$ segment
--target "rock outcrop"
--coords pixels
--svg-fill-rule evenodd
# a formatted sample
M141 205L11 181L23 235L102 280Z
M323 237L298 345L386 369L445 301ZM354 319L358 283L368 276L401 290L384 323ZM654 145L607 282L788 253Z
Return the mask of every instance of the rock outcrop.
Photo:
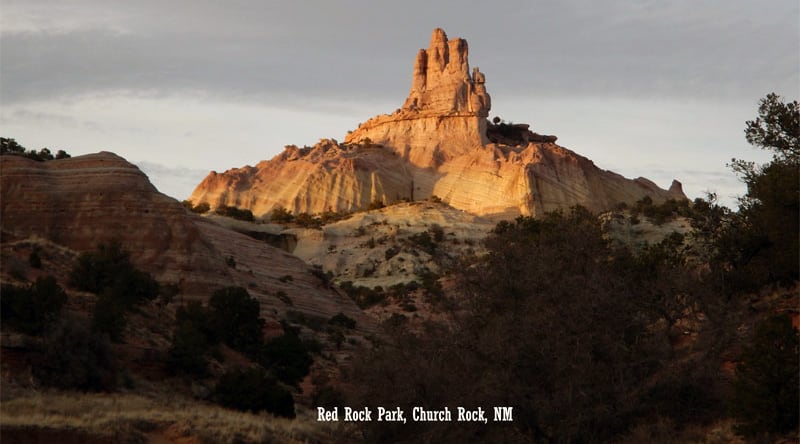
M669 198L685 198L678 182L667 191L643 178L631 180L597 167L588 159L555 144L556 137L532 132L526 124L490 123L487 118L492 103L485 87L485 76L476 68L470 72L467 41L460 39L449 39L441 28L433 31L429 48L420 50L415 60L411 90L402 107L391 114L372 118L347 135L343 144L327 139L310 148L289 147L278 156L255 166L233 169L221 174L213 172L198 185L190 198L194 203L207 202L212 206L231 205L249 209L261 217L279 206L294 212L320 213L327 210L350 211L364 208L375 199L390 203L405 200L420 200L435 195L454 207L474 214L502 218L529 215L580 204L594 211L604 211L621 202L630 204L648 195L657 203Z
M140 268L153 274L160 282L177 284L184 299L206 300L215 289L228 286L243 286L260 301L263 316L278 318L290 308L310 315L328 318L342 311L362 325L370 324L353 302L321 282L302 260L266 243L222 227L185 209L179 202L158 192L138 168L113 153L101 153L45 162L39 162L19 156L0 156L0 229L3 249L17 242L28 243L43 239L76 252L92 250L100 243L118 242L131 253L131 260ZM281 292L291 301L290 305L276 295ZM4 265L2 273L9 273Z

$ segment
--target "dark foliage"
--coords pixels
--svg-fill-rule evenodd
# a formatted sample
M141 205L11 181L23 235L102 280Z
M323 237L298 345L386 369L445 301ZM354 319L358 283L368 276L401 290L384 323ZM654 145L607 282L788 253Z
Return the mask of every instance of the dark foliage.
M218 338L232 348L247 353L258 348L262 343L264 319L260 317L260 303L254 298L242 287L227 287L215 291L209 300L208 307L210 322Z
M339 326L348 329L354 329L356 326L356 321L353 319L347 316L342 313L338 313L338 314L332 317L328 322L329 324L335 326Z
M740 432L751 437L766 434L781 434L797 429L798 425L800 398L800 337L797 329L792 326L791 319L785 315L770 317L758 325L751 343L745 350L736 371L735 392L733 408L741 423Z
M207 213L210 209L210 204L206 202L202 202L196 205L197 206L193 205L192 201L184 200L182 202L183 206L194 213L203 214Z
M376 210L381 209L385 207L385 203L381 200L374 200L367 206L367 210Z
M34 248L31 252L28 259L29 265L33 268L37 269L41 269L42 267L42 263L39 249L38 248Z
M46 337L45 345L42 353L34 356L32 370L37 379L47 386L65 389L74 389L88 391L101 391L114 389L116 379L116 370L113 362L111 348L108 340L99 335L91 333L81 322L69 321L58 325L56 329Z
M319 217L315 217L307 213L299 213L295 218L295 222L302 227L307 228L317 228L321 227L323 222Z
M216 332L209 311L196 301L190 301L187 305L179 307L176 312L176 326L169 352L169 364L172 371L176 373L185 373L200 376L206 376L208 372L208 356L213 353L218 342Z
M117 241L107 244L100 244L96 251L81 254L70 273L70 283L75 287L98 295L93 314L92 329L95 333L107 334L113 342L122 342L126 322L125 313L133 307L155 299L161 292L160 285L150 274L137 269L131 262L129 253L123 249Z
M288 223L294 221L294 215L285 208L283 207L279 207L272 210L270 214L270 221L274 223Z
M293 386L300 382L309 372L313 360L309 352L309 346L300 339L297 335L291 333L287 333L281 336L273 338L266 343L260 351L258 358L259 363L272 372L280 381Z
M27 150L16 142L16 140L12 138L0 138L0 155L17 155L29 158L38 161L45 161L57 159L63 159L72 157L68 153L63 150L58 150L54 156L49 148L43 148L39 151L31 150Z
M726 292L733 293L753 291L767 284L789 285L800 279L800 263L797 252L800 248L800 187L800 109L797 101L784 104L776 94L769 94L761 103L756 121L748 121L745 133L748 141L757 147L771 151L773 155L772 162L759 166L751 162L733 159L732 168L742 177L749 190L740 203L740 211L732 216L730 221L718 228L716 265L726 277Z
M70 274L70 284L79 289L97 294L101 294L105 289L111 289L116 302L126 308L152 300L158 296L160 288L158 282L148 273L139 270L132 264L129 253L123 249L117 241L109 244L100 244L96 251L81 254Z
M236 207L230 206L219 206L215 211L216 214L244 221L253 222L256 220L251 210L245 209L241 209Z
M47 328L55 323L59 319L63 306L67 300L67 295L52 276L39 278L33 283L26 287L21 287L3 283L1 291L0 308L3 324L27 334L39 335L45 332Z
M364 309L382 302L386 300L386 295L381 287L372 288L361 286L354 286L351 281L340 282L339 286L360 308Z
M91 325L93 333L106 334L112 342L122 342L124 338L124 331L127 324L126 315L127 306L117 299L113 291L107 288L99 295L94 308Z
M370 442L407 441L421 434L436 442L473 441L595 442L611 440L625 433L630 425L656 415L671 417L675 423L708 419L719 413L714 407L715 394L700 384L678 385L670 389L648 388L652 377L663 369L671 351L665 332L651 327L664 318L669 326L686 307L685 295L703 290L702 284L673 278L684 270L677 236L639 257L606 242L596 216L579 207L568 213L550 213L539 219L522 217L513 222L500 222L486 241L489 254L464 265L458 275L461 304L452 314L456 321L448 327L432 324L419 337L403 330L401 318L394 319L392 341L378 346L355 368L354 381L358 384L350 405L379 403L410 408L414 406L513 406L515 420L512 426L454 423L407 424L400 426L365 424L364 431ZM686 412L696 412L700 417L689 419Z
M291 393L279 385L267 372L260 368L243 369L239 369L226 372L220 379L214 390L213 397L216 402L226 407L238 410L255 412L264 411L283 417L295 418L294 401Z

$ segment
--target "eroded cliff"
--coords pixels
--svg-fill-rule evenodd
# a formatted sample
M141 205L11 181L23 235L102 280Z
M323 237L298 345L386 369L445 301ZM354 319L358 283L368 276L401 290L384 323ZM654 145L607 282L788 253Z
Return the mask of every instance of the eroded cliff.
M599 168L590 160L556 144L556 136L543 136L530 131L527 125L492 124L486 119L492 104L485 85L485 75L476 68L470 72L467 41L460 39L448 39L443 29L435 29L428 49L420 50L415 60L411 90L402 107L391 114L376 116L349 133L342 144L332 140L323 140L314 147L302 148L291 146L274 158L256 165L210 174L197 186L190 198L194 203L207 202L213 207L228 205L250 209L259 217L280 206L296 213L319 213L330 210L348 212L364 208L374 200L392 203L404 200L422 200L434 195L456 208L478 215L502 218L536 214L580 204L594 211L604 211L621 202L630 204L648 195L657 203L669 198L685 198L678 182L666 191L645 178L632 180Z

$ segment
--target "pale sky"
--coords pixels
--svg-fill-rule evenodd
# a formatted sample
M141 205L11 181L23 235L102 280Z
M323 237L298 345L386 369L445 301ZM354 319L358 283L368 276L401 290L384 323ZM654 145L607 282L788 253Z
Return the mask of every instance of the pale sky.
M726 165L734 157L765 162L770 155L750 147L744 139L745 121L756 118L758 101L772 91L792 101L800 97L800 14L797 0L683 0L441 1L218 1L0 0L0 136L14 138L28 149L64 149L74 155L108 150L142 167L159 190L182 201L209 171L252 165L278 154L286 144L311 145L321 138L341 139L361 122L399 107L408 93L415 53L426 45L435 26L469 41L471 63L485 73L493 107L490 114L517 123L529 123L535 132L558 135L558 143L625 177L645 176L665 188L678 178L691 199L713 190L729 207L746 190Z

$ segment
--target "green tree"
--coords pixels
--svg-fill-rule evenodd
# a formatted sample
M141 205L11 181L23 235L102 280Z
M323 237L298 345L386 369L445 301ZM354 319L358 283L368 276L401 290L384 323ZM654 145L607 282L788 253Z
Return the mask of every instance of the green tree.
M745 134L748 141L755 146L773 152L772 162L762 165L736 159L732 160L732 168L740 175L747 186L747 194L740 200L740 210L720 237L719 249L721 266L725 269L729 288L733 292L753 291L767 284L788 285L798 280L800 269L798 258L800 231L800 107L797 101L784 104L776 94L770 94L760 103L758 119L746 122Z

